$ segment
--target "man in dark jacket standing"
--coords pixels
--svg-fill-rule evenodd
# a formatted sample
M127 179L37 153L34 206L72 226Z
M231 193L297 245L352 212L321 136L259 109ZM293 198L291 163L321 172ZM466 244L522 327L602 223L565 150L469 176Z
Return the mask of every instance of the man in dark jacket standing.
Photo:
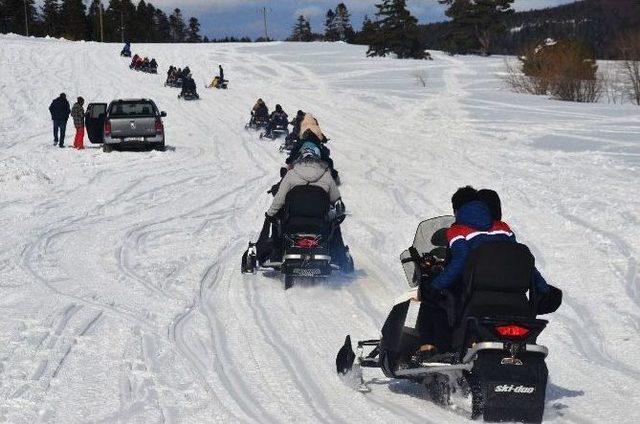
M54 146L59 144L59 147L64 147L65 132L67 123L70 113L70 106L65 93L61 93L59 97L53 100L49 108L53 122Z

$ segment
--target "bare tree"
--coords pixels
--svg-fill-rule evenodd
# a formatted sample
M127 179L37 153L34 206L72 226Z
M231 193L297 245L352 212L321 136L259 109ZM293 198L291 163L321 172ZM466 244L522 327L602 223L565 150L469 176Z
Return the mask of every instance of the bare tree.
M628 96L635 104L640 105L640 33L630 34L623 37L619 40L618 45L622 59L620 66L628 91Z
M425 87L427 86L427 71L424 69L417 69L411 74L416 78L416 82L418 86Z

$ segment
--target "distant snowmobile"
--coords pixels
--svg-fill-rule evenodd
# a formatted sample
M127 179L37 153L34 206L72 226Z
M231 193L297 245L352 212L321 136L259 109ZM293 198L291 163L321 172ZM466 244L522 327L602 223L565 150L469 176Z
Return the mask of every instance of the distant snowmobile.
M267 138L273 140L283 137L287 137L289 135L288 124L286 121L283 123L279 123L273 126L270 132L265 132L260 134L260 139Z
M268 124L269 120L268 121L268 116L260 116L252 115L250 121L245 125L245 129L247 130L251 129L252 130L260 130L265 128Z
M217 76L216 76L209 85L206 85L205 88L227 89L228 89L228 85L229 81L225 79L224 80Z
M548 322L536 318L536 314L549 313L558 309L561 299L561 292L554 288L555 299L543 306L535 296L531 277L534 270L534 260L527 246L514 243L495 242L484 244L473 251L467 264L462 304L455 308L448 308L449 322L453 324L453 350L436 355L422 364L411 360L420 345L419 313L423 304L409 299L395 304L383 327L381 339L360 341L354 353L349 335L336 358L337 373L363 393L369 390L362 376L362 368L380 368L387 377L410 380L424 384L435 402L448 406L458 399L466 400L473 419L483 417L485 421L495 422L508 421L540 423L543 415L548 372L545 360L549 349L536 343L536 339ZM446 230L455 220L451 215L423 221L417 229L413 245L400 256L409 285L413 287L437 274L432 271L445 262L447 254ZM451 295L440 294L445 301L451 306Z
M190 100L199 100L200 98L197 92L190 90L186 90L184 91L178 95L178 99L181 99L189 101Z

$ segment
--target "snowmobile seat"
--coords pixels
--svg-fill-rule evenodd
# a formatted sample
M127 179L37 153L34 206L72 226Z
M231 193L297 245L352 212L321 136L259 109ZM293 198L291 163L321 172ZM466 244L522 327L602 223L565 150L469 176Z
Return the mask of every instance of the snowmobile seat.
M464 280L465 291L463 295L464 316L486 317L507 316L535 318L535 313L527 293L532 287L533 275L535 264L534 258L530 251L525 245L511 242L494 242L480 246L472 252L465 267Z
M323 234L327 232L328 224L326 217L329 210L330 202L328 193L320 187L309 185L293 187L287 194L285 202L285 218L283 222L284 232L289 234L302 233L316 233Z

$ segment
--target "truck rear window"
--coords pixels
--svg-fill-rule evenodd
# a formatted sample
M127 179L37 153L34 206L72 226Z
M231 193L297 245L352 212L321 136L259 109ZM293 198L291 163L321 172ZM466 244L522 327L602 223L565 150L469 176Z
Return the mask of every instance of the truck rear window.
M122 117L147 116L155 116L155 112L153 104L149 102L119 102L112 105L110 111L110 116L114 118Z

